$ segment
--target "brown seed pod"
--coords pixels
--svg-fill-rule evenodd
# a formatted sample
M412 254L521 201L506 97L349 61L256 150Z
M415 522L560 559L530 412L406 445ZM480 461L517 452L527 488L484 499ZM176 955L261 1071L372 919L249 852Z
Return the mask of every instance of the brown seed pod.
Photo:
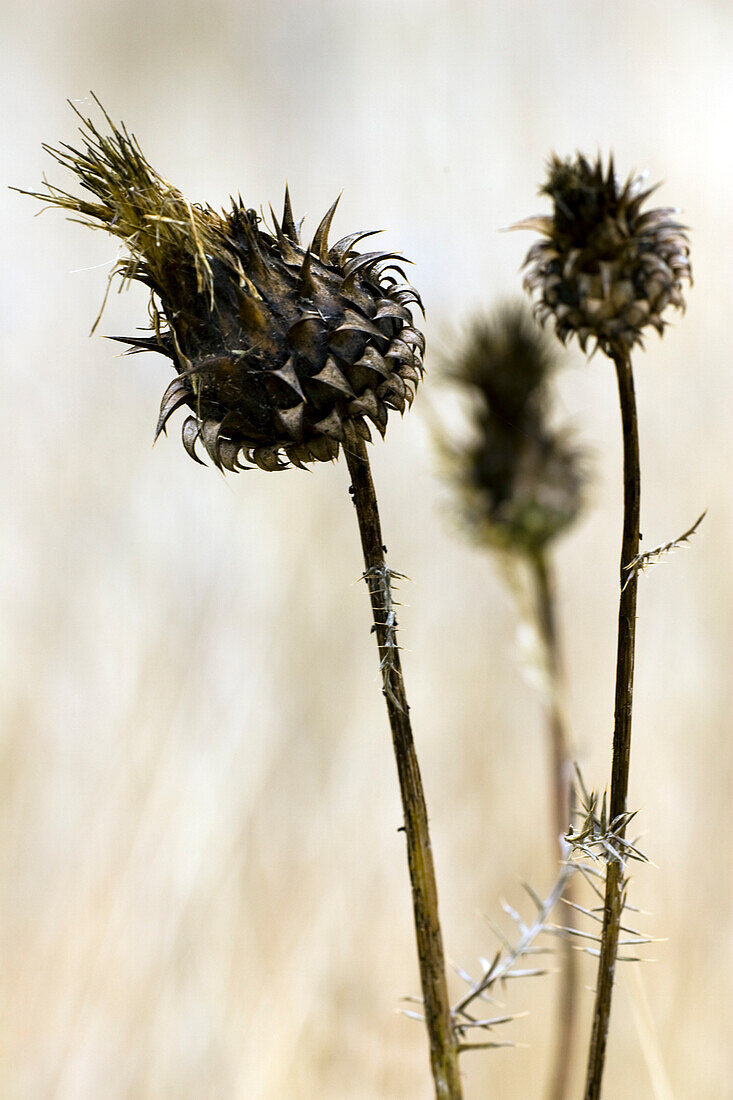
M563 343L574 334L584 351L591 337L606 354L628 354L636 343L642 345L642 331L650 325L662 335L666 323L662 316L669 305L684 310L683 281L692 282L686 229L678 221L676 208L658 208L642 213L642 206L657 187L645 187L645 177L631 175L623 185L616 176L612 157L605 170L600 157L593 164L578 153L574 159L562 160L553 154L549 161L548 179L539 192L553 198L553 215L531 217L512 227L538 230L543 238L527 253L525 287L534 297L536 313L542 323L552 316L557 335Z
M329 247L328 237L338 198L325 215L307 247L294 220L287 188L281 221L272 212L272 230L238 198L225 213L191 203L148 165L134 137L104 114L112 133L103 135L82 115L83 149L45 147L95 197L93 203L47 184L47 193L35 195L124 240L129 255L115 269L124 279L137 280L150 287L153 332L151 336L119 338L134 351L155 350L171 358L177 373L163 396L155 437L164 431L171 415L183 405L190 410L182 431L184 447L196 461L198 440L218 468L242 469L241 456L267 471L337 458L348 421L363 438L370 439L369 420L383 436L390 410L404 412L423 373L424 336L413 325L411 307L423 305L401 269L405 258L387 250L359 254L354 246L372 232L352 233Z
M558 361L552 345L522 303L502 306L489 316L476 319L447 365L446 374L468 397L471 435L462 445L445 445L461 503L461 517L476 540L496 547L531 554L540 553L576 519L582 507L587 479L584 456L567 432L557 430L550 424L548 383Z

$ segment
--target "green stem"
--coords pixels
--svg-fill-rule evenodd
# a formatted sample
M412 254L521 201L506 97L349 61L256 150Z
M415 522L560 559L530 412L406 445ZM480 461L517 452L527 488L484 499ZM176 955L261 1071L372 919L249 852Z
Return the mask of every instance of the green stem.
M551 760L553 827L556 849L561 859L565 856L563 838L570 827L573 783L573 765L562 702L562 666L556 620L556 606L554 580L545 552L539 551L532 559L536 596L537 617L545 654L549 682L548 729ZM563 960L560 980L555 1055L547 1094L548 1100L563 1100L567 1095L571 1069L577 1017L577 956L569 935L563 939ZM574 910L568 906L561 922L569 927L574 927ZM573 881L569 878L562 897L572 900Z
M453 1031L446 979L444 954L438 912L438 900L426 805L409 716L409 711L395 635L396 625L393 614L389 571L387 567L376 497L365 443L349 425L344 450L351 478L351 491L357 514L383 680L383 690L391 729L401 794L417 943L426 1026L429 1036L431 1066L437 1100L461 1100L462 1093L458 1064L458 1048Z
M638 554L640 517L640 476L638 426L632 367L628 355L613 355L616 368L622 421L624 466L624 518L620 570L621 595L619 608L610 817L611 824L626 812L630 756L637 593L637 573L626 568ZM624 855L619 851L607 864L604 916L591 1041L586 1081L585 1100L599 1100L608 1034L612 993L621 919L625 898ZM623 824L616 830L622 838L625 831Z

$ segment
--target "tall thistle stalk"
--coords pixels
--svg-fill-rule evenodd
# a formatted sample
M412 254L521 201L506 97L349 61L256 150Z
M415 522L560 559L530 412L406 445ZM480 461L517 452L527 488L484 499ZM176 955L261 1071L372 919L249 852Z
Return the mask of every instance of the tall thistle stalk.
M430 1038L431 1062L437 1097L458 1100L462 1096L458 1065L458 1053L448 997L442 936L439 920L437 890L424 792L415 748L396 635L396 624L391 585L391 573L387 566L377 502L367 451L363 440L349 428L344 445L344 452L351 477L351 490L359 525L365 568L364 576L369 588L385 700L391 729L403 808L408 860L412 889L414 917L420 967L425 1020Z
M549 688L547 710L548 743L551 762L553 824L561 861L565 856L565 836L570 828L573 805L573 759L563 704L563 670L558 630L554 570L546 552L538 552L532 559L538 625L543 647ZM575 925L574 900L575 896L574 881L569 878L562 898L570 904L565 915L566 934L562 941L563 959L558 1000L556 1042L547 1093L548 1100L563 1100L567 1096L574 1055L578 1012L578 958L570 935Z
M539 636L544 687L547 700L547 738L553 853L562 862L567 854L564 838L571 825L573 762L562 702L562 667L551 546L576 518L582 507L586 479L582 454L567 433L550 426L550 380L558 362L552 344L521 303L500 308L488 318L475 321L466 338L447 364L447 374L470 400L471 435L464 445L441 441L461 499L461 517L476 543L521 564L529 582L531 614ZM577 957L568 934L562 939L562 959L554 1059L547 1091L548 1100L561 1100L566 1095L571 1068L577 1017ZM572 881L568 874L561 895L572 901ZM567 924L572 925L571 907Z
M162 397L156 438L179 407L188 409L181 431L185 450L198 462L200 447L218 469L232 471L256 467L268 472L337 458L343 445L349 467L360 530L402 797L426 1023L436 1098L461 1100L456 1043L452 1030L426 809L396 642L390 582L365 444L371 437L368 421L384 436L389 410L404 411L422 374L423 335L414 327L411 307L422 307L418 293L407 282L398 253L377 251L360 254L354 247L368 232L351 233L330 247L328 237L337 202L324 215L309 246L303 246L287 190L281 222L272 212L272 230L265 229L258 214L238 200L225 213L191 203L148 164L133 135L104 115L110 132L102 135L92 121L80 115L83 147L47 148L52 156L75 175L85 194L83 198L49 184L37 197L122 240L126 251L116 270L124 281L138 280L150 288L151 335L123 338L131 351L154 350L171 359L176 374Z
M539 230L542 239L527 254L525 287L535 295L537 314L542 321L552 318L560 341L576 336L584 352L590 340L615 363L621 412L624 462L624 516L620 569L620 590L610 805L610 824L617 836L607 860L603 925L584 1100L598 1100L601 1093L620 927L626 896L624 832L627 820L627 795L630 759L635 637L640 501L640 476L638 431L631 358L632 348L643 345L643 330L650 325L662 335L666 323L662 316L669 305L684 308L682 281L691 281L687 236L672 207L642 212L643 204L655 188L645 189L644 177L631 175L623 185L615 174L612 158L605 170L600 157L593 164L580 154L566 162L553 155L550 161L548 179L540 192L553 199L553 215L529 218L515 227Z
M553 833L560 842L561 856L564 850L562 839L567 832L571 821L573 794L573 758L562 699L563 689L563 667L559 634L555 576L553 565L545 551L538 551L530 560L534 588L538 629L541 638L548 683L547 721L549 754L551 759Z
M617 824L619 840L625 839L628 781L630 763L638 572L629 568L638 554L640 523L640 473L638 425L633 376L630 357L618 351L613 357L616 368L622 424L623 452L624 517L620 566L620 594L618 626L612 770L610 801L610 821ZM609 860L606 873L604 916L585 1092L585 1100L597 1100L600 1096L610 1018L612 992L621 921L626 895L625 861L623 851L619 848L616 858Z

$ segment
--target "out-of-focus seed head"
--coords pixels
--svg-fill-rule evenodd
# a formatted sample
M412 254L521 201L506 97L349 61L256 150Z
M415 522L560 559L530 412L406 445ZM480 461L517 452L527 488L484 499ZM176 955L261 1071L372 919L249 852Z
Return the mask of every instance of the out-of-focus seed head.
M303 245L287 191L281 221L272 213L272 230L238 198L227 213L191 203L148 165L134 137L104 114L111 132L104 136L82 115L83 149L45 147L59 163L73 171L93 202L46 184L47 193L35 195L122 239L128 254L116 267L123 280L138 280L151 288L152 335L123 338L132 350L155 350L171 358L177 373L162 399L156 438L177 408L187 406L191 413L183 423L183 444L194 459L199 439L215 466L232 470L244 468L241 457L268 471L337 457L349 422L363 439L371 438L367 419L384 435L389 409L402 411L411 403L423 369L424 336L413 326L411 306L422 307L418 293L409 285L400 264L407 261L396 253L381 251L358 254L354 246L372 232L353 233L330 246L327 240L338 199L323 217L308 247Z
M593 164L579 153L574 159L562 160L553 154L549 161L547 181L539 191L553 200L553 215L528 218L513 227L538 230L544 238L531 248L525 260L525 288L534 296L536 313L543 323L552 316L557 335L563 343L574 334L584 351L591 338L608 355L628 355L635 344L642 344L643 330L650 325L662 335L666 323L662 316L669 305L684 310L683 282L692 283L687 232L677 219L677 208L658 208L643 212L641 207L657 187L645 187L645 177L631 175L623 185L615 173L612 157L605 170L600 155Z
M476 539L501 548L533 554L539 553L574 521L581 509L586 478L582 454L566 434L550 426L548 381L557 364L554 348L522 303L499 308L491 317L475 320L465 341L448 363L447 374L469 397L471 436L464 445L447 447L461 497L463 516Z

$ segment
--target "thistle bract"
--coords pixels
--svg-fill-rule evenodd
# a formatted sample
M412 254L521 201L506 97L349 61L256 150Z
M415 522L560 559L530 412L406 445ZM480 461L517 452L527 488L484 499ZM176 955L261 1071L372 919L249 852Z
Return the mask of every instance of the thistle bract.
M338 200L326 213L307 247L293 218L287 187L281 221L271 212L272 229L238 197L225 212L192 203L150 167L133 136L105 116L112 132L102 136L91 121L82 117L83 148L45 148L73 172L93 202L46 184L48 194L37 195L122 239L127 251L115 270L126 280L139 280L151 289L152 334L121 338L133 350L157 350L170 358L177 373L163 396L156 435L165 430L170 416L182 406L190 410L182 431L184 447L197 461L197 440L218 468L243 469L242 457L268 471L337 457L349 422L362 438L370 439L369 421L384 435L389 410L405 411L422 374L423 335L413 326L411 307L422 307L418 293L408 284L399 254L383 251L357 253L354 246L371 232L356 232L329 246L329 232Z
M557 335L563 343L574 334L585 351L590 338L607 354L628 354L635 344L641 344L643 331L649 325L662 334L666 325L663 315L668 306L684 309L683 281L692 282L686 229L677 221L678 210L668 207L642 211L643 205L657 187L645 187L645 177L631 175L623 185L615 174L612 158L605 170L599 157L593 165L579 153L574 159L562 160L553 154L549 163L548 179L539 192L553 199L553 215L528 218L513 227L538 230L544 238L531 248L525 260L525 287L534 297L537 316L543 322L553 317Z

